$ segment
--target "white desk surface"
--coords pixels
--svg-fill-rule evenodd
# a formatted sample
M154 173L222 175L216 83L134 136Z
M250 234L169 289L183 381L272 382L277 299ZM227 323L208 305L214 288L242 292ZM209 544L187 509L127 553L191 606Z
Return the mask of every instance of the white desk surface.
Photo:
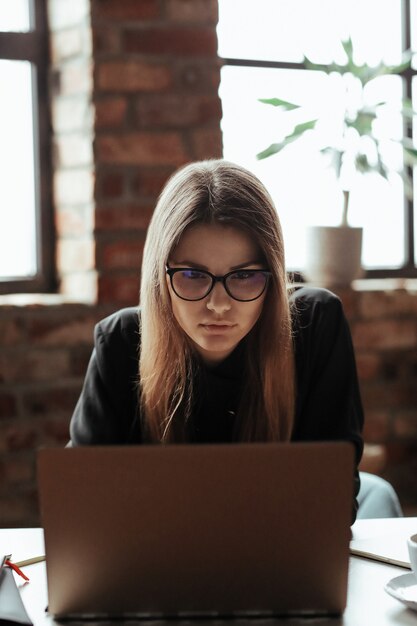
M384 590L384 585L392 578L408 572L405 569L357 557L351 557L349 571L348 596L347 607L343 615L339 618L283 619L283 625L288 626L299 624L308 624L312 626L328 625L359 626L391 626L395 624L402 626L417 626L417 612L408 609L398 601L387 594ZM35 626L53 626L56 622L44 611L47 604L46 575L45 562L25 567L25 573L30 577L30 583L18 582L22 597L29 615ZM43 533L42 529L0 529L0 550L1 554L12 553L14 561L44 553ZM356 522L352 529L354 539L396 534L404 536L404 542L410 534L417 533L417 518L398 518L400 519L361 520ZM282 620L261 620L228 620L227 624L235 625L239 622L264 626ZM210 620L199 621L187 621L187 626L199 623L208 626ZM162 622L154 621L146 623L157 626ZM179 625L179 620L168 624ZM109 621L100 623L109 626ZM221 620L215 620L217 626ZM71 625L76 622L66 622ZM146 624L142 621L135 623Z

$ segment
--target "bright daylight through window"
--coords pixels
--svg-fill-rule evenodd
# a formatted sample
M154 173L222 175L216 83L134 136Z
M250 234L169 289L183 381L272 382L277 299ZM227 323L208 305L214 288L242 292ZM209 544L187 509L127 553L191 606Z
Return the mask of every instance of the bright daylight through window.
M289 269L302 269L305 262L305 232L308 225L339 225L342 213L344 188L350 191L349 224L364 227L363 266L368 269L415 273L411 193L406 194L407 185L412 185L412 167L416 161L413 156L411 97L417 110L416 65L412 60L407 86L404 74L393 73L375 78L362 88L361 81L350 74L333 73L306 68L305 57L315 64L346 64L348 57L342 43L351 39L355 64L400 66L407 48L417 49L417 37L412 32L417 30L417 0L411 0L411 9L404 17L404 6L410 9L410 3L393 0L259 0L255 3L251 0L219 0L219 55L226 61L222 69L220 92L223 109L222 122L224 157L247 167L258 175L272 194L283 225ZM359 174L358 166L345 169L339 181L331 165L329 151L320 151L330 145L348 153L355 138L361 140L361 158L376 169L384 168L387 178L375 173ZM373 112L377 109L377 116L361 116L361 123L371 123L374 141L351 129L347 136L343 131L343 118L364 107ZM274 143L283 141L297 125L312 120L317 120L314 127L273 156L260 160L255 156ZM288 110L260 102L261 99L277 98L299 105L295 110ZM406 170L403 166L403 140L411 148ZM404 102L408 107L409 131L404 122ZM379 146L384 165L375 152L375 145Z
M35 171L37 143L37 139L34 121L37 108L36 95L36 66L28 60L16 60L8 58L1 58L6 50L6 42L0 49L0 83L1 87L0 112L0 279L30 277L37 273L37 235L36 216L37 188ZM29 0L0 0L0 33L24 33L31 30L32 22Z

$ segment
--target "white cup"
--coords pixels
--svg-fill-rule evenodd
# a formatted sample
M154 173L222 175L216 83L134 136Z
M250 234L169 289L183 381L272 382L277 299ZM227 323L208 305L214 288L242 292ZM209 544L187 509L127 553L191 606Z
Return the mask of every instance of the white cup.
M417 580L417 534L413 534L407 541L408 549L410 559L411 567L415 577L416 577Z

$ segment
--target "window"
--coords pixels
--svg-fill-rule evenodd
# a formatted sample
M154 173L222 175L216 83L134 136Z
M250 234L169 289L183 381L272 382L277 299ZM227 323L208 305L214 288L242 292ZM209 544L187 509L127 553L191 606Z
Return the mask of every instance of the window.
M49 291L53 286L53 236L50 194L50 161L49 157L47 80L48 40L44 0L0 0L0 83L1 87L0 114L0 293L32 291Z
M274 198L284 231L289 269L302 270L305 261L303 239L307 225L338 225L342 213L343 195L337 180L325 157L318 149L336 132L345 106L346 82L338 75L307 69L303 62L304 55L317 64L344 63L346 57L341 42L351 36L358 63L399 65L404 50L417 48L417 0L366 0L259 0L255 3L250 0L219 0L219 54L223 59L220 92L223 108L222 122L224 157L242 164L259 176ZM411 199L406 199L402 177L394 172L388 181L374 174L355 176L351 191L350 225L364 227L363 264L369 276L417 276L417 226ZM393 139L402 140L404 130L400 107L403 97L412 98L417 109L417 72L414 64L409 71L377 78L365 93L370 103L386 102L386 116L380 121ZM295 123L320 118L314 132L309 132L279 153L264 160L257 160L256 155L272 143L281 141ZM288 113L259 102L259 98L277 97L301 105L299 110ZM386 149L393 168L402 169L402 149L391 141ZM409 168L408 173L412 180L413 171Z

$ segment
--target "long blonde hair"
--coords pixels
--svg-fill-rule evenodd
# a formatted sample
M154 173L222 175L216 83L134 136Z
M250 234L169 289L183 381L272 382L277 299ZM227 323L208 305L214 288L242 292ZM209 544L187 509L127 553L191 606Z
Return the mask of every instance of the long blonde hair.
M190 164L175 173L166 184L160 196L148 229L143 257L140 298L141 311L140 316L141 347L139 365L139 384L141 419L145 439L152 442L177 442L186 440L186 422L190 418L193 404L193 380L198 363L191 342L174 319L166 279L166 266L171 253L188 227L199 223L217 223L234 226L249 232L262 251L268 267L272 274L260 317L247 338L244 392L237 413L239 428L237 439L241 441L276 441L289 440L292 429L295 399L295 380L290 307L288 297L282 232L278 216L271 197L257 177L242 167L224 160L209 160Z

